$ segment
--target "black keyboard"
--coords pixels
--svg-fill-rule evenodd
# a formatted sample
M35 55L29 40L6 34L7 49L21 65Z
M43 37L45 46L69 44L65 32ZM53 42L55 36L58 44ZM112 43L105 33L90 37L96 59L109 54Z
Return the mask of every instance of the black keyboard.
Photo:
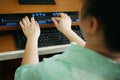
M40 24L49 24L53 23L51 19L53 17L55 17L60 13L62 12L39 12L35 13L26 13L12 14L0 14L0 27L5 27L3 26L9 27L14 26L18 27L20 25L18 24L21 19L26 16L30 17L28 18L34 17L36 21ZM79 19L78 14L80 13L76 12L63 12L67 14L71 17L71 18L73 22L79 22Z
M51 46L60 45L69 44L70 43L67 38L54 27L52 28L45 28L41 29L41 34L38 41L38 47L44 47ZM26 38L21 30L17 31L15 33L16 49L18 50L21 50L25 48L26 40ZM84 39L82 35L82 33L79 27L77 26L71 28L80 36L80 37Z

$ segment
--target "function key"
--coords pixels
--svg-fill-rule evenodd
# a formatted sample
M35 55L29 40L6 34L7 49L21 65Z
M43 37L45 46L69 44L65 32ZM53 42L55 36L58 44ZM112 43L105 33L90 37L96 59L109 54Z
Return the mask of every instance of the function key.
M44 15L42 13L38 13L40 14L38 15L42 17Z
M52 13L53 16L58 16L59 13L57 12Z
M32 17L35 17L35 14L33 12Z
M37 18L39 15L37 12L36 14Z
M46 15L47 14L43 13L42 16L45 17Z

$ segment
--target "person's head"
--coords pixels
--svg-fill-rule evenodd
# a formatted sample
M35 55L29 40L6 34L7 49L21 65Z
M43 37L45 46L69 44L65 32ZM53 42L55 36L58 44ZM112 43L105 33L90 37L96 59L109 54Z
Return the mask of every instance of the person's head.
M119 10L120 6L120 1L118 0L83 0L83 4L84 3L80 12L80 16L82 27L87 26L87 25L91 26L93 30L88 30L91 31L92 31L92 33L102 32L105 43L105 44L110 51L116 51L120 52L120 35L119 37L120 33L120 10L119 12L120 8ZM84 28L83 33L85 29L86 28ZM87 22L89 23L84 23Z

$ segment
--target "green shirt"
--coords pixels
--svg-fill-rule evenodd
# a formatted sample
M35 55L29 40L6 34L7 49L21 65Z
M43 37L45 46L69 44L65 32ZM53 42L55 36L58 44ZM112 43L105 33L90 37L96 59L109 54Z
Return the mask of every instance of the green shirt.
M120 80L120 63L118 63L107 58L103 56L96 52L89 49L84 48L77 45L73 45L73 44L62 54L56 55L50 58L46 58L41 62L37 64L32 66L33 65L28 65L22 66L17 69L15 73L15 80Z

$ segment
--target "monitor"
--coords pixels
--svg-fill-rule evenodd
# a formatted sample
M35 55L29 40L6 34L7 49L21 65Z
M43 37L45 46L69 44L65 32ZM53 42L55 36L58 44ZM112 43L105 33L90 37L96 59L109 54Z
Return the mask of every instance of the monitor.
M56 4L55 1L56 0L19 0L19 4L40 4L45 5L43 4L48 5L52 5Z

